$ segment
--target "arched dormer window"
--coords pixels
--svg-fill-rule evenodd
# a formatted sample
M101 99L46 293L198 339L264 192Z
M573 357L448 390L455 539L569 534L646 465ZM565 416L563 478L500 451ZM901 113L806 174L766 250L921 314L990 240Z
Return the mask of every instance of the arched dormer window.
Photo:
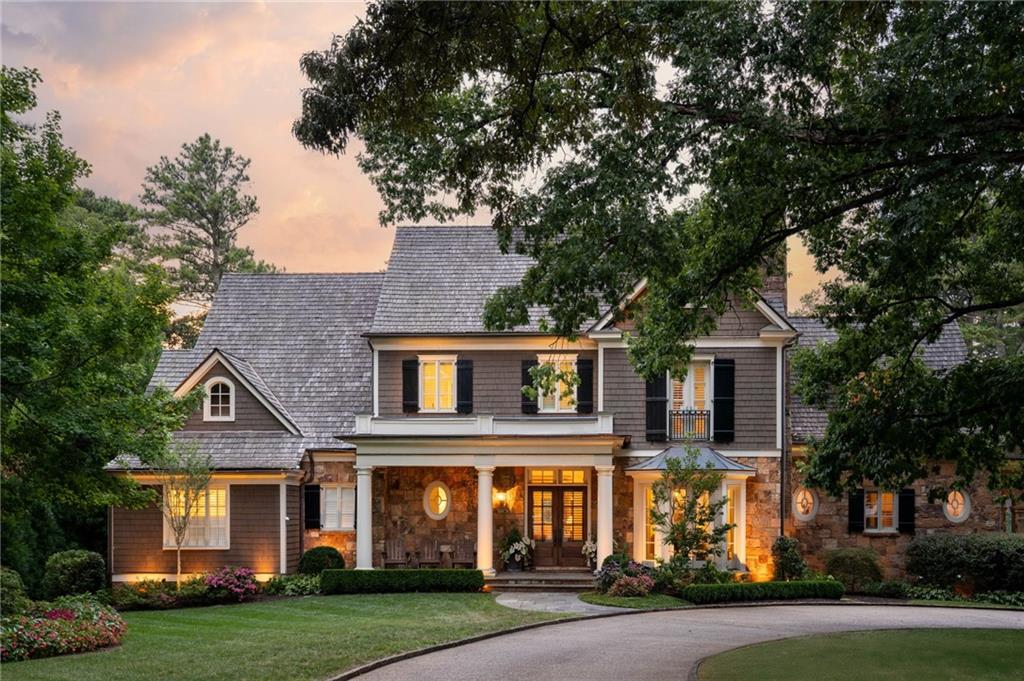
M218 377L210 380L205 384L206 392L204 403L204 421L234 421L235 417L234 409L235 405L235 388L232 382L225 378Z

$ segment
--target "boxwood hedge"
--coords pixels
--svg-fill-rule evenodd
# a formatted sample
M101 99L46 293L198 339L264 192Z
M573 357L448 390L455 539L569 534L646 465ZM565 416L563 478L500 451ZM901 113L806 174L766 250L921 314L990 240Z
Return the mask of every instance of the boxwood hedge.
M482 571L470 569L399 569L377 570L351 570L327 569L321 575L321 591L325 594L424 592L475 592L483 589L484 581Z
M695 604L772 600L807 599L840 599L844 593L844 587L840 582L832 580L815 580L811 581L767 582L716 584L693 584L681 590L680 597Z

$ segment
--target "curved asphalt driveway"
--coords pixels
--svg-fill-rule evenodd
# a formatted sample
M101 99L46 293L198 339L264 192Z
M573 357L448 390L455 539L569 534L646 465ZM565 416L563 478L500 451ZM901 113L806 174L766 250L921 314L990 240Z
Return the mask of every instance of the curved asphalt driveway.
M524 631L420 656L369 672L359 679L399 681L437 679L456 681L505 679L537 681L673 679L683 681L701 658L751 643L818 633L872 629L950 627L1024 629L1024 611L892 606L794 605L684 610L584 620Z

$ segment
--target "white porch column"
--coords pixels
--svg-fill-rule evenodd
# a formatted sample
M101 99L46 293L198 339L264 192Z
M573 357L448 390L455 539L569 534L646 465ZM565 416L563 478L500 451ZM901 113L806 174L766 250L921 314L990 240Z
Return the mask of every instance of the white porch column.
M597 495L597 568L600 568L605 558L613 553L613 513L612 502L613 490L612 485L614 466L606 465L599 465L594 467L598 475Z
M357 476L357 483L356 487L357 503L356 515L357 519L356 556L356 569L363 570L373 569L372 548L372 530L373 526L372 513L372 466L358 466L354 466Z
M496 573L493 564L493 505L492 501L493 473L496 467L490 466L477 466L478 484L477 525L477 568L482 571L485 577L492 576Z

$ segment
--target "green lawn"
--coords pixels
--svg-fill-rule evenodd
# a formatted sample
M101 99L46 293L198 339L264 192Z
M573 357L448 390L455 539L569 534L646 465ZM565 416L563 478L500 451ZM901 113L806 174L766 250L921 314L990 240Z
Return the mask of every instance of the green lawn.
M367 662L401 652L529 623L557 619L560 615L513 610L496 604L491 594L391 594L295 598L248 604L177 610L125 613L129 629L120 648L94 653L3 664L3 681L43 680L106 681L150 680L321 679Z
M946 601L924 600L909 600L908 604L919 606L948 607L970 608L993 609L1016 610L1024 610L1023 608L1019 606L1000 604L971 601Z
M699 672L700 681L783 681L840 681L870 679L874 681L902 681L906 679L948 680L983 679L987 681L1018 681L1021 677L1020 653L1024 648L1024 630L919 629L847 633L796 638L746 647L712 657L702 663Z
M590 604L625 608L642 609L672 608L690 606L689 602L664 594L653 594L643 597L620 597L594 592L580 594L580 599Z

